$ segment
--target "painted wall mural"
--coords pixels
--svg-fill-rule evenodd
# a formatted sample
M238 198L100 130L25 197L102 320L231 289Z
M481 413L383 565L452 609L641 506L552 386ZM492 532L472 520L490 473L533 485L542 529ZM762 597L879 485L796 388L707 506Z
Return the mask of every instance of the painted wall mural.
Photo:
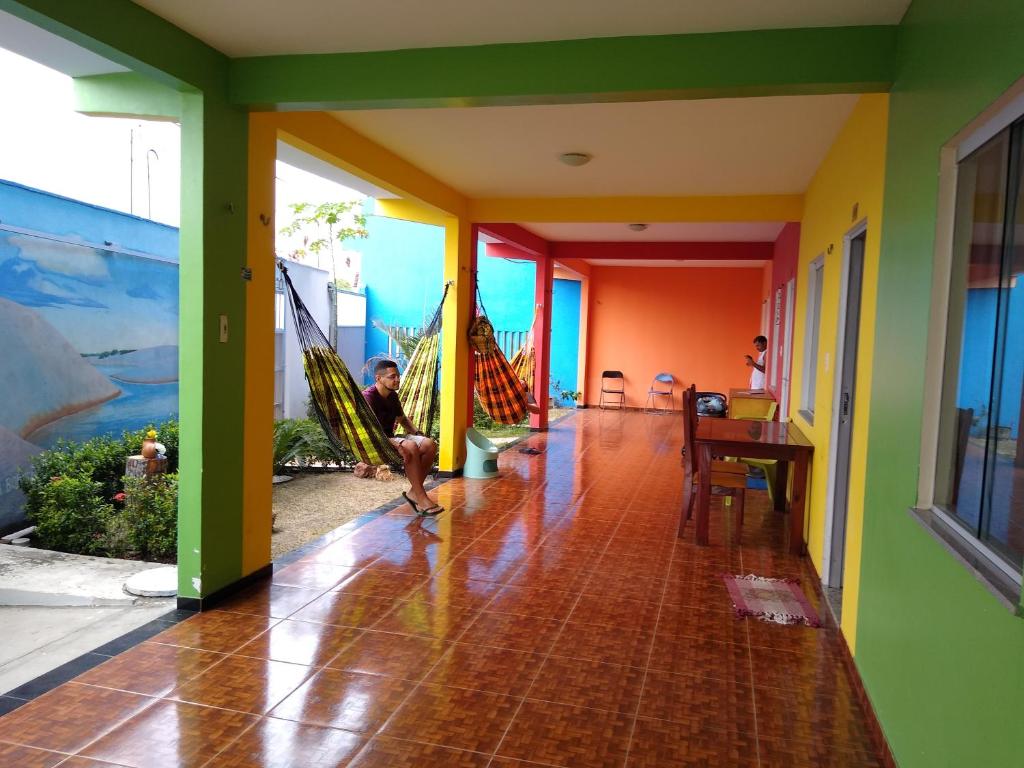
M0 229L0 357L0 377L0 527L8 527L20 519L22 498L17 490L18 467L26 467L32 455L64 438L78 441L102 434L117 434L178 415L178 268L170 259L102 249L35 232L17 231Z

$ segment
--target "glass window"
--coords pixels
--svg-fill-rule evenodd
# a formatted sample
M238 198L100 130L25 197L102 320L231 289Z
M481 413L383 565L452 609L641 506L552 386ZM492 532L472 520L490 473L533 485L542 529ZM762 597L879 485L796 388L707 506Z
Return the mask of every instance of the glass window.
M820 321L824 274L824 257L820 256L809 264L808 285L807 320L805 331L805 348L802 393L802 413L813 423L816 392L816 379L818 364L818 353L820 330Z
M1019 123L1001 132L958 164L954 240L936 479L936 505L956 520L966 532L1018 573L1024 560L1024 447L1019 440L1024 372L1024 282L1019 280L1024 268L1024 200L1021 194L1022 163L1021 152L1022 127Z

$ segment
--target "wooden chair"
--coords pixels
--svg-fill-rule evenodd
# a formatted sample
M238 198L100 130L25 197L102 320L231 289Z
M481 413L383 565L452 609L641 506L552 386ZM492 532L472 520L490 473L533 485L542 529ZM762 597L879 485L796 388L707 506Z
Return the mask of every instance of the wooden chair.
M682 537L685 524L692 516L693 505L699 485L699 459L695 444L697 417L693 386L683 391L683 405L682 410L684 430L685 450L682 463L684 472L684 482L682 511L678 535ZM735 500L737 528L737 541L738 543L743 521L747 466L741 463L712 460L710 483L712 495L727 496Z

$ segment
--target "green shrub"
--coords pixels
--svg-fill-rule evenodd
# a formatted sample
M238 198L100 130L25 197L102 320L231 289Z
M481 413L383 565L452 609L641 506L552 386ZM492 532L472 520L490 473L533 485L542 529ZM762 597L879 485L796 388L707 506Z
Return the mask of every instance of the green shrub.
M48 496L50 483L53 478L76 478L96 483L98 502L108 502L120 489L120 479L123 474L126 455L121 441L108 437L95 437L81 444L60 439L54 448L41 452L33 457L31 473L22 473L19 478L19 486L26 497L25 512L30 519L39 513Z
M36 534L40 546L47 549L83 554L103 554L106 549L105 540L108 522L114 512L112 505L102 500L102 484L86 478L71 476L55 476L33 490L38 507L30 513L29 518L37 527Z
M348 449L336 450L324 432L318 421L311 419L283 419L274 422L273 465L275 474L280 474L288 462L295 461L300 467L315 462L329 465L333 464L352 465L358 460Z
M113 517L107 530L108 545L112 553L119 547L123 547L127 554L150 560L173 562L177 555L178 477L176 473L145 478L124 477L125 499L124 509Z

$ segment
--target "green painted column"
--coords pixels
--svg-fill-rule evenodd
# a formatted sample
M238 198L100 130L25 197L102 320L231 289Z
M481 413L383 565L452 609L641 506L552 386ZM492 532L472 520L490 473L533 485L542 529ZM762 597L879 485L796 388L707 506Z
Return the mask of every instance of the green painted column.
M64 0L0 0L0 8L133 70L132 74L93 79L79 88L80 106L109 113L180 118L182 148L180 257L180 363L179 600L191 606L243 577L243 476L246 290L242 270L246 263L246 228L248 153L248 116L245 110L229 105L226 92L228 64L226 56L128 0L71 3ZM226 335L222 335L222 317L226 323Z

